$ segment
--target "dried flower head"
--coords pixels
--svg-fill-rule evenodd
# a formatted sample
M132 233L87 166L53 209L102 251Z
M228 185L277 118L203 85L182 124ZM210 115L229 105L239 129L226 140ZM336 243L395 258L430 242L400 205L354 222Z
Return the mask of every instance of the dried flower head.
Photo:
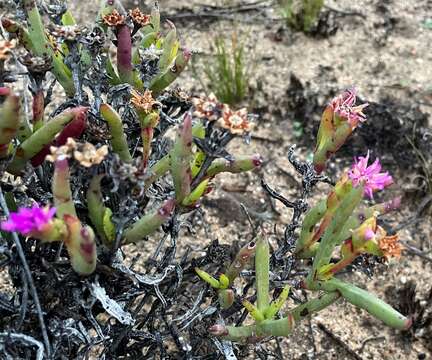
M142 27L147 25L151 23L150 22L151 16L143 13L141 11L139 8L135 8L135 9L129 11L129 15L135 25Z
M218 124L222 127L229 130L233 134L242 134L250 132L252 127L249 121L248 116L247 109L245 108L235 111L232 110L226 105L223 111L222 116L218 121Z
M215 95L211 94L207 97L193 98L192 100L195 110L193 114L195 116L206 119L210 121L217 120L220 116L220 114L223 109L223 104L219 103Z
M390 236L384 236L378 239L378 245L383 254L383 255L387 260L391 257L400 258L403 247L400 243L399 241L399 237L397 234Z
M80 145L78 149L73 152L74 157L82 166L86 167L90 167L94 165L100 164L105 158L108 153L108 145L103 145L98 149L92 144L87 142Z
M90 48L95 48L95 49L99 48L103 46L105 42L105 34L102 28L98 26L96 26L90 30L88 28L80 39L81 43L85 44Z
M381 165L379 159L376 159L374 163L368 166L369 156L369 150L366 157L359 157L356 161L352 166L348 173L349 178L352 180L354 186L356 186L363 181L365 188L365 194L369 196L369 198L373 199L373 192L378 190L382 190L393 183L393 179L388 172L381 173Z
M65 145L58 147L50 146L51 155L46 156L46 160L53 162L67 158L73 158L80 163L83 167L90 167L94 165L100 164L108 153L108 145L103 145L98 149L92 144L87 142L83 143L77 143L73 138L69 137Z
M369 105L367 103L356 106L355 107L357 91L355 87L352 87L333 99L329 105L333 110L333 112L343 119L349 122L352 128L354 128L357 126L358 122L362 122L366 121L366 117L364 113L363 114L363 109Z
M104 16L103 17L103 21L106 25L111 26L117 26L124 25L125 23L125 17L119 13L115 8L111 13Z
M43 57L39 57L33 56L29 53L27 53L27 54L19 58L19 61L26 67L29 72L30 73L34 75L43 75L47 72L52 68L52 62L51 58L47 55Z
M66 41L77 41L79 37L80 37L82 32L81 28L77 25L69 25L65 26L55 25L51 28L51 35L56 38L65 40Z
M59 147L51 146L50 149L51 154L46 156L46 160L52 162L56 162L57 160L61 160L67 158L71 158L73 154L73 153L77 148L77 144L75 140L73 138L69 137L67 140L66 144Z
M144 94L142 94L132 89L131 94L131 102L138 111L141 111L147 114L151 112L153 109L155 105L160 105L160 103L155 100L152 95L152 92L149 90L145 90Z
M4 61L8 60L12 52L12 50L15 46L15 43L12 41L6 41L0 40L0 61Z
M46 225L50 223L57 209L48 207L40 207L40 205L36 204L31 208L21 208L16 212L10 214L9 219L0 223L1 230L11 232L18 232L24 235L30 235L31 233L43 231Z
M114 186L111 191L115 192L120 187L126 186L130 191L131 195L134 197L141 197L144 193L145 186L145 182L149 175L147 172L142 171L142 159L139 157L135 158L131 163L126 163L120 160L118 156L114 156L111 160L111 165L109 168L109 175L113 182Z
M179 87L177 87L172 90L172 92L173 96L177 98L179 101L184 102L188 102L190 101L190 97L188 93L181 88Z

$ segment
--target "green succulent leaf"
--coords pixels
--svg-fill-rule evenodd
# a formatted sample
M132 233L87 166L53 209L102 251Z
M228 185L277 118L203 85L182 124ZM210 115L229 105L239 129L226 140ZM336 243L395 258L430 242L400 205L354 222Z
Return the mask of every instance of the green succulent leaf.
M109 242L113 242L115 239L116 230L115 232L115 226L111 219L112 215L112 211L110 208L106 208L103 217L103 227L105 235L108 241Z

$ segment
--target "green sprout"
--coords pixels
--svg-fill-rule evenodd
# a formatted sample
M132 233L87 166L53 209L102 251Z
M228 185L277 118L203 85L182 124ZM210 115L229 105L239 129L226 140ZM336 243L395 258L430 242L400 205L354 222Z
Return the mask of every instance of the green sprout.
M196 67L193 68L195 74L207 92L214 93L219 101L231 105L236 105L241 103L248 96L250 77L246 57L245 46L243 42L239 40L238 35L235 31L231 37L231 41L229 46L223 36L219 35L214 39L214 43L212 47L214 54L207 60L203 61L204 71L207 80L203 81L199 75Z

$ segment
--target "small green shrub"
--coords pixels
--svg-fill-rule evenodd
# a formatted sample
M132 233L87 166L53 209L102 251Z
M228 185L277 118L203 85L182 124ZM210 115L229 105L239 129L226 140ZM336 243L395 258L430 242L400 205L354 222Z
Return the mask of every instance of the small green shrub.
M235 31L231 37L231 46L228 45L226 41L222 36L218 36L214 39L214 43L212 49L214 53L209 60L204 61L204 66L205 82L199 76L196 67L194 70L195 76L198 77L206 91L214 93L219 101L231 105L239 104L245 99L248 94L250 80L245 59L245 52L244 43L239 41L237 33Z
M280 5L283 17L285 18L288 26L298 31L302 31L306 33L311 31L318 18L320 12L324 4L324 0L279 0L279 5Z

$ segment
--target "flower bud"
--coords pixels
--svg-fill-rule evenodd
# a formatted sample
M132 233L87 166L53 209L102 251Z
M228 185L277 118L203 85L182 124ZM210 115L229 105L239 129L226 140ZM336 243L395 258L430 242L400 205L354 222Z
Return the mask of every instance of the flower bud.
M356 89L352 88L347 90L340 95L334 98L326 108L322 116L318 133L316 147L314 153L313 162L316 172L321 173L325 168L326 162L346 141L360 122L364 122L366 118L362 111L368 104L354 106L356 101Z

